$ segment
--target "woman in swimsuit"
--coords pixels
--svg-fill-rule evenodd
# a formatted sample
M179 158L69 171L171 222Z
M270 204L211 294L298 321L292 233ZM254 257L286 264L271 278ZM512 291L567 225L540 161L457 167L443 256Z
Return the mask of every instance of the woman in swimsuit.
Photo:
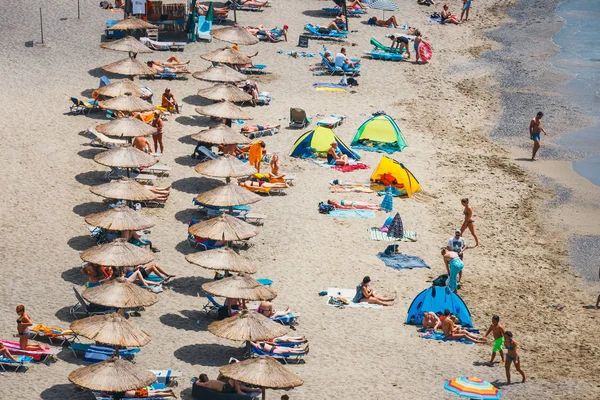
M110 277L105 275L102 270L101 266L89 263L88 263L82 268L81 273L88 278L88 282L86 283L86 287L89 288L100 286L103 282L107 281Z
M381 27L388 27L395 28L400 26L395 17L395 16L391 15L393 16L389 17L386 21L377 19L377 17L371 17L368 21L370 25L373 25Z
M443 6L443 10L441 13L441 22L442 24L451 23L456 24L460 24L462 23L456 16L452 15L448 8L448 4Z
M463 236L464 231L468 228L476 242L474 247L478 247L479 245L478 237L475 233L474 229L473 208L469 204L469 198L464 198L460 200L464 208L463 215L464 213L464 221L462 225L460 231Z
M507 379L507 383L510 384L511 380L510 369L511 363L514 363L516 369L522 376L522 382L525 383L526 379L525 374L521 368L520 363L520 358L518 354L518 343L513 340L513 335L511 331L505 331L504 336L504 343L506 350L507 348L505 366Z
M347 154L341 154L341 152L338 148L337 142L332 142L330 147L327 153L327 161L329 165L348 165L349 162Z
M20 349L30 351L43 351L46 349L42 346L37 344L29 344L28 342L30 333L30 329L33 324L29 315L25 313L25 309L24 305L18 305L16 308L16 312L20 317L16 320L19 339Z
M265 301L262 301L256 311L261 314L268 318L273 318L279 316L283 316L289 314L291 311L291 307L288 306L286 310L282 312L283 311L277 311L273 310L273 305L271 301Z
M143 239L138 235L136 231L126 230L121 233L121 238L125 239L126 241L139 247L145 246L149 246L150 250L154 253L160 252L159 249L152 245L152 242L146 239Z
M7 358L14 361L17 361L7 348L6 348L2 342L0 342L0 357Z
M175 277L175 275L168 274L166 271L161 268L156 264L151 264L153 265L143 266L142 265L135 267L124 267L123 269L124 273L128 274L130 272L139 271L143 278L146 279L148 278L149 274L153 273L163 280L163 282L167 281Z
M401 53L403 48L406 49L407 55L410 59L409 40L407 37L403 36L398 36L392 35L390 37L392 41L392 45L391 43L390 49L398 49L398 52Z
M363 202L352 201L342 200L338 202L334 200L328 200L327 203L334 206L334 208L339 209L358 209L375 210L379 210L381 209L380 205L376 204L372 204Z
M375 295L373 290L368 286L371 280L369 276L363 278L361 285L360 283L357 288L357 293L352 301L356 303L357 302L375 304L386 306L394 306L393 302L396 298L386 298Z
M261 188L259 187L266 188L288 188L289 186L287 183L283 182L277 182L273 183L261 181L246 181L238 183L240 184L238 185L242 187L253 188Z
M305 354L310 350L308 345L300 347L293 347L279 346L273 345L263 342L251 341L252 346L264 352L272 354L286 355Z
M431 329L435 332L441 325L441 321L440 319L435 313L431 312L424 312L424 315L422 323L422 327L426 330Z
M465 16L464 21L468 21L470 7L471 5L471 0L462 0L463 4L463 6L460 19L461 23L463 21L463 17L465 14L466 12L466 18Z
M135 390L131 390L123 392L112 393L104 392L102 394L103 398L105 396L109 398L136 398L173 397L178 398L175 394L172 389L150 390L146 388L143 388Z
M268 176L272 179L282 179L284 178L286 174L282 173L281 174L279 170L281 165L278 155L273 155L270 163L271 171Z

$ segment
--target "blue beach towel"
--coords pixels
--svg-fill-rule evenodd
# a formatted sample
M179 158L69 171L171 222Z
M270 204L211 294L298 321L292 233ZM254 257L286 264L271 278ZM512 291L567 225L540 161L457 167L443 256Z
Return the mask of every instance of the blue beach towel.
M336 210L330 211L327 215L332 217L343 218L361 218L365 219L370 218L375 218L375 214L373 210L367 210L357 209L355 210Z
M458 340L446 339L444 333L439 331L437 332L429 331L429 332L421 334L420 337L426 339L437 340L447 342L460 342L466 344L474 344L474 343L467 340L463 338L463 339Z
M402 254L392 254L378 253L377 257L384 262L385 265L396 270L408 269L419 268L431 268L425 261L418 257Z
M431 23L440 23L441 25L442 21L441 18L428 18L428 21Z
M319 87L336 88L347 89L349 85L345 85L333 83L327 83L319 82L317 83L313 83L313 87Z

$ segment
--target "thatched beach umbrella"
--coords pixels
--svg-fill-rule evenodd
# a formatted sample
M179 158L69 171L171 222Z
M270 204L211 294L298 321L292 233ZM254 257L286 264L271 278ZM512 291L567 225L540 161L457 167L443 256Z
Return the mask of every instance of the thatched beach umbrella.
M141 112L154 110L155 106L150 103L149 102L131 94L132 93L127 93L127 94L106 100L98 102L100 108L107 109L115 111L132 112Z
M243 54L238 51L231 48L222 48L203 54L199 57L205 60L213 62L229 64L250 64L252 63L251 59L247 56Z
M158 301L157 295L135 284L128 282L124 277L120 277L98 286L85 289L82 294L83 298L91 303L101 305L106 307L122 309L151 306Z
M116 24L109 28L106 29L111 30L123 30L121 31L130 30L158 29L158 26L149 23L141 19L134 17L127 17L122 20Z
M122 347L140 347L144 346L150 342L151 338L149 334L131 324L122 315L115 313L98 315L75 321L70 325L70 329L79 335L101 343Z
M233 26L217 29L212 30L211 34L216 38L222 41L240 45L253 45L258 43L259 39L255 36L250 33L244 28L240 26Z
M261 200L261 197L241 187L237 184L231 184L231 183L216 188L212 190L199 194L196 198L199 203L219 207L231 207L241 205L253 204Z
M94 156L94 161L104 166L122 168L145 168L155 164L159 161L150 155L136 148L129 146L121 146L99 153Z
M149 136L157 132L156 128L139 120L140 119L129 117L122 118L119 118L103 124L97 125L95 129L99 132L112 137L128 137Z
M300 386L304 383L297 375L289 370L273 357L265 356L259 356L261 357L249 359L239 362L230 364L219 368L220 373L229 378L237 380L244 383L263 388L262 399L264 400L266 396L264 388L279 389L287 389Z
M127 36L118 40L109 42L101 43L100 46L105 49L123 52L134 53L153 53L153 50L146 46L133 36Z
M238 119L241 120L251 120L254 118L252 116L241 108L237 106L230 102L219 102L203 107L198 107L194 110L199 114L211 117L215 117L228 120ZM102 107L102 101L98 104Z
M248 239L257 235L259 231L256 231L254 226L227 214L221 214L218 217L203 221L191 226L188 230L189 234L193 235L197 237L215 240L220 240L231 241Z
M252 311L244 310L231 317L211 323L208 327L209 331L216 336L235 341L261 341L270 340L287 334L290 328L273 321L263 315Z
M116 358L110 358L105 361L76 369L69 374L68 379L74 384L78 386L97 391L116 392L122 392L130 390L135 390L150 385L156 381L156 375L149 371L139 369L132 362Z
M236 86L230 84L222 83L211 87L200 89L197 93L197 95L211 100L220 101L239 102L248 101L252 100L252 96Z
M148 229L154 226L155 224L153 220L134 210L128 206L124 205L120 206L114 207L102 212L89 215L85 217L85 222L90 225L102 228L111 231L135 231Z
M127 178L122 178L120 179L111 181L111 182L95 186L90 188L91 192L102 197L112 199L134 201L147 201L156 199L157 195L144 187L144 186L134 181Z
M226 247L186 255L186 260L191 263L212 270L221 270L225 271L252 274L256 273L256 266L248 260L238 254L230 248Z
M224 124L220 124L214 127L197 133L191 136L191 138L200 142L218 145L222 145L245 144L250 143L250 140L245 136L241 134Z
M200 71L193 73L193 77L201 80L213 82L239 82L247 80L247 76L239 72L230 67L223 65L218 65L209 68L204 71Z
M197 164L194 168L197 173L210 177L221 178L226 178L247 177L252 175L257 172L253 167L248 164L241 161L235 157L230 155L224 155L213 160Z
M122 75L126 75L131 77L138 75L155 75L156 71L145 64L135 59L134 59L128 57L124 59L101 67L102 69L108 72Z
M129 243L124 238L118 238L111 242L99 246L95 246L82 252L79 256L83 261L98 265L115 267L132 266L136 266L149 263L154 259L154 255L148 250Z
M142 93L140 89L140 85L135 83L130 80L125 79L115 81L108 85L106 85L94 90L94 93L106 97L117 97L125 94L130 93L135 96L141 97Z
M233 298L245 300L273 300L278 295L275 291L261 284L253 278L243 274L235 275L215 281L202 284L202 290L213 295L228 298Z

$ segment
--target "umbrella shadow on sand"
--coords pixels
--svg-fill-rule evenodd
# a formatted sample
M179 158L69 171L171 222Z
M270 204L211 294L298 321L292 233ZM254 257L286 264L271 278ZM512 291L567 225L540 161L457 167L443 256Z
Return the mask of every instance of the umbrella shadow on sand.
M84 285L87 280L85 276L81 273L82 266L77 266L72 268L71 268L62 272L61 277L64 281L77 285Z
M196 146L198 142L191 137L191 135L184 135L186 136L182 136L177 139L180 143ZM193 158L189 157L187 158L192 158L190 159L194 160Z
M187 209L179 211L175 213L175 219L178 221L187 225L190 220L193 219L198 219L198 218L201 214L197 208L193 208L195 209Z
M83 158L92 160L96 155L105 151L107 151L105 149L93 148L87 148L87 149L79 151L77 154Z
M199 114L198 116L180 116L175 119L175 121L183 125L189 126L202 127L208 125L204 122L205 118L201 118Z
M40 394L40 398L44 400L71 399L69 400L85 399L89 399L90 394L89 392L85 392L81 389L70 383L66 384L58 384L50 387L46 389Z
M83 203L75 206L72 210L77 215L84 217L88 215L101 212L106 210L107 208L106 204L99 202L89 202Z
M182 315L171 313L164 314L159 319L162 324L181 330L192 331L198 332L199 331L207 331L208 325L211 321L203 317L203 313L199 311L189 310L184 310L180 312Z
M188 389L184 389L180 394L180 399L185 400L194 400L194 398L192 395L192 389L190 388L186 388Z
M310 17L326 19L330 19L333 17L332 16L327 14L320 10L306 10L302 11L302 14Z
M182 101L188 104L195 106L206 106L214 103L214 101L206 99L203 98L197 95L189 95L183 98L182 97Z
M190 177L181 179L173 182L172 184L172 188L179 191L192 194L197 195L202 192L208 191L220 186L223 186L224 182L221 180L197 176L199 177Z
M194 247L189 244L188 240L184 240L182 241L176 245L175 249L180 253L184 255L186 255L202 250L202 249Z
M70 313L70 308L71 310L72 306L65 306L57 311L55 314L55 317L60 320L64 322L70 323L74 321L75 320ZM76 301L74 295L73 298L73 305Z
M104 171L90 171L84 172L79 174L74 177L80 183L89 186L93 186L98 185L103 183L107 183L106 172Z
M114 79L120 78L122 79L123 77L119 75L113 74L106 71L101 67L96 67L98 68L90 69L87 73L92 76L98 78L102 78L100 77L104 76L108 77L111 81Z
M200 277L182 277L173 279L169 284L169 287L175 292L180 294L197 297L199 293L202 295L202 291L201 286L205 283L214 281L212 279Z
M174 356L178 359L187 363L194 365L217 367L226 365L231 357L239 359L243 357L244 349L240 347L228 346L217 344L197 344L195 345L190 345L179 348L174 352Z
M71 248L77 251L82 251L88 249L96 244L94 240L88 235L82 235L80 236L76 236L68 240L67 243Z
M175 163L179 164L180 165L188 167L192 167L198 164L198 160L197 160L190 155L187 155L183 156L179 156L174 159Z

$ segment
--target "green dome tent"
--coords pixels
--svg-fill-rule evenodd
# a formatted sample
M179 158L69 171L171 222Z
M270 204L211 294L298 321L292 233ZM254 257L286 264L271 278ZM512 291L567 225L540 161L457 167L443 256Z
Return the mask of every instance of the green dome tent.
M376 151L385 152L391 154L397 151L401 151L408 146L398 126L392 117L385 114L372 116L360 126L351 144L351 147L371 151Z

